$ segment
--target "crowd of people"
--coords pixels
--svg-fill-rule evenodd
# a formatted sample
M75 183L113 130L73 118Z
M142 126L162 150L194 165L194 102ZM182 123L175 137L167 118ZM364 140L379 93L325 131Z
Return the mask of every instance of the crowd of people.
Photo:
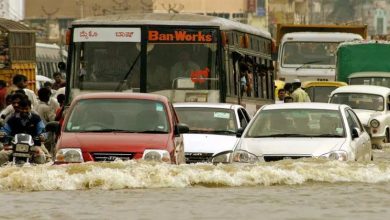
M278 97L276 101L275 99L275 103L280 103L299 102L311 102L310 98L306 91L301 88L301 83L299 79L295 79L293 83L286 83L283 88L279 89L278 92Z
M8 88L5 81L0 80L0 108L1 106L0 119L1 124L0 133L0 137L3 143L7 143L14 135L22 133L28 134L35 138L39 139L41 145L36 148L37 149L32 159L34 163L44 163L51 160L53 149L53 137L49 136L45 131L45 125L49 122L59 120L62 115L65 98L64 90L66 84L61 73L54 73L54 83L46 82L43 87L38 90L37 94L33 91L27 88L28 84L28 80L26 76L18 74L13 77L12 84ZM12 151L7 149L0 150L0 165L2 165L10 160Z

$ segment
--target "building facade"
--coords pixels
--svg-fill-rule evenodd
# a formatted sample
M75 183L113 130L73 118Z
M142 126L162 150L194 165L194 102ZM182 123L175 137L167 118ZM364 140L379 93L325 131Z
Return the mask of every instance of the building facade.
M0 0L0 17L18 21L23 19L24 12L23 9L23 0Z
M45 42L60 43L65 30L70 24L75 19L92 16L114 14L124 13L145 12L168 13L190 13L208 15L221 17L252 25L261 28L267 28L268 23L267 18L268 0L198 0L194 1L184 0L69 0L65 1L41 0L26 0L25 22L36 29L38 32L38 41Z

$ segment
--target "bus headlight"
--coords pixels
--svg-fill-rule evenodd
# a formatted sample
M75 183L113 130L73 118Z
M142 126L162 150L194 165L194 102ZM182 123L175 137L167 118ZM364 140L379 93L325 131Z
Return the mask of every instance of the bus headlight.
M370 121L370 126L374 128L378 128L380 126L380 122L376 119L374 119Z
M56 152L55 162L58 163L79 163L84 162L84 160L82 154L81 149L77 148L62 148L64 149L59 149L57 153Z
M147 161L151 161L166 162L171 162L171 160L169 152L165 150L145 150L143 154L142 159L143 159Z

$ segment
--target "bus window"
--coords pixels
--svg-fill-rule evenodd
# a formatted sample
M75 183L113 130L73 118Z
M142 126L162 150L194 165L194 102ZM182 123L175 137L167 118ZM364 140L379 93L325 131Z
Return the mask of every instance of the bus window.
M217 90L219 84L216 69L216 43L204 44L194 44L172 43L168 44L164 43L149 43L148 47L153 49L147 54L147 91L150 92L162 90L183 89L196 89ZM183 81L189 82L184 85ZM170 53L170 57L166 55Z
M139 91L140 85L140 67L139 50L137 50L135 43L111 42L85 42L76 44L76 50L80 58L80 64L76 66L79 77L74 77L75 85L79 85L80 89L89 90L117 90L120 86L119 90L135 89ZM130 68L134 63L134 67L129 75L128 73Z

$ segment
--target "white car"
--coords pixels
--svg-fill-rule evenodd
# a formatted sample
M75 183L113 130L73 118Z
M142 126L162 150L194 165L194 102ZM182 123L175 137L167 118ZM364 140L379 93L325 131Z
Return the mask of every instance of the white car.
M372 160L372 152L370 138L367 132L365 131L355 113L349 106L323 103L287 103L263 106L257 113L243 132L241 138L232 152L226 152L214 155L213 162L245 162L249 163L259 161L275 161L285 159L295 159L311 157L318 158L327 158L333 160L345 161L366 160ZM240 130L237 135L240 136Z
M183 134L183 138L185 149L186 163L209 162L214 153L233 149L238 139L236 135L237 130L246 126L250 120L250 118L246 110L240 105L217 103L175 103L174 106L180 122L188 125L190 130L188 134Z
M380 86L366 85L351 85L338 88L332 92L329 101L330 103L345 104L350 106L355 111L366 130L371 136L371 141L374 148L381 147L385 143L390 143L390 113L389 104L390 88Z

